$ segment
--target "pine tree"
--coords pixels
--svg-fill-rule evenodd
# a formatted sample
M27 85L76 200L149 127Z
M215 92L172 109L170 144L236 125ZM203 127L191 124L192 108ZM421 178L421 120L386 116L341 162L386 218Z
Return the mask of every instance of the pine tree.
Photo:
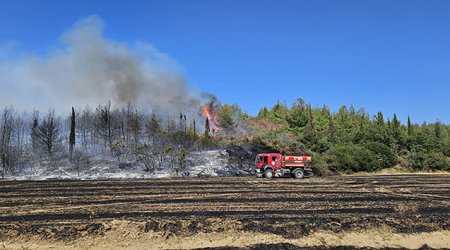
M380 126L384 126L384 117L382 112L378 112L375 118L375 120L376 124Z
M36 152L38 147L38 143L37 132L39 124L39 118L37 113L35 112L33 115L33 122L31 132L31 141L33 150Z
M183 115L184 119L184 131L186 135L187 132L187 120L186 115Z
M155 145L158 138L162 131L162 127L160 122L157 118L155 112L153 111L149 122L147 126L148 135L149 139L153 145Z
M55 154L60 152L61 144L62 140L61 135L59 123L55 119L54 112L50 110L44 119L43 119L41 124L36 128L36 140L37 146L41 152L47 154L45 155L49 156L52 161Z
M75 125L76 127L75 120L75 111L73 107L72 106L72 110L70 120L71 120L70 127L69 145L70 156L71 160L73 155L73 150L76 142L75 133Z
M412 126L409 114L408 116L407 125L407 132L408 136L411 136L412 134Z
M197 136L196 131L196 121L194 118L193 123L193 132L195 138Z
M154 110L152 113L148 127L149 132L152 134L158 134L161 130L161 125L155 114Z
M231 130L236 124L233 118L234 114L236 114L240 113L239 110L238 106L236 105L223 104L218 111L218 121L220 125Z
M434 122L434 131L436 139L441 140L442 138L442 127L440 122L436 122L435 124Z
M169 118L167 126L167 131L169 134L173 133L172 134L176 132L177 131L177 127L176 122L174 119L170 118Z
M262 107L258 113L257 118L259 119L263 119L267 118L267 117L269 113L269 112L267 108L268 107L263 107L263 109Z
M99 105L96 110L95 118L95 122L96 132L103 138L105 145L109 145L109 149L110 148L113 142L113 126L111 118L111 103L109 100L108 103L104 106Z
M394 145L394 149L398 152L401 149L402 145L401 131L400 130L401 124L397 117L395 113L394 114L391 126L392 134L394 141L393 140Z
M334 125L333 118L330 114L329 120L328 137L328 141L332 144L334 144L336 141L336 129Z
M314 130L314 121L313 117L311 104L309 104L307 108L308 108L308 122L310 130Z
M272 120L273 121L277 123L281 123L285 122L287 117L288 109L285 105L279 102L277 102L272 108L270 112L270 117Z
M207 118L206 117L205 124L205 133L204 131L205 135L205 138L208 138L209 137L210 127L209 119Z
M290 109L287 116L286 115L286 120L290 126L290 127L295 128L299 128L304 127L310 124L309 117L308 108L304 101L305 100L299 98L299 99L295 100ZM310 127L309 125L308 128Z
M398 130L399 129L401 125L400 122L397 117L395 113L394 114L392 122L392 127L394 130Z

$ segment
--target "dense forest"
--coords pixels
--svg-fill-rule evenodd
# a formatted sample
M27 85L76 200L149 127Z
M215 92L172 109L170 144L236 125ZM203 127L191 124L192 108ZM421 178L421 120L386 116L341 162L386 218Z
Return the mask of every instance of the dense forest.
M287 151L303 151L314 156L316 168L325 173L329 171L351 172L366 171L373 171L397 165L409 168L413 170L450 170L449 164L450 150L450 126L438 122L417 124L412 122L409 116L406 122L402 123L395 114L391 117L385 117L381 111L372 116L363 109L356 110L352 107L341 106L337 112L331 112L327 106L319 107L312 107L300 98L293 103L291 107L278 103L270 109L262 107L257 117L252 119L260 124L266 122L271 125L260 129L256 134L257 138L275 148L285 149Z
M131 105L124 107L113 107L110 103L93 108L88 107L77 110L69 110L66 115L57 115L51 110L43 113L36 111L29 113L20 113L12 107L6 107L1 111L0 124L0 173L2 177L13 173L31 172L37 167L55 171L62 165L72 165L78 172L90 168L95 159L105 158L122 163L140 164L149 172L162 168L169 169L178 175L184 169L187 153L194 151L245 145L252 148L267 151L279 151L286 154L305 154L313 156L315 168L319 175L343 172L374 171L398 165L411 170L450 170L450 126L438 122L418 124L411 122L410 118L403 124L395 114L391 117L385 117L382 112L370 116L364 109L356 110L352 107L343 106L333 113L327 106L313 107L300 98L289 107L279 102L270 108L263 107L255 118L242 111L238 105L214 103L199 108L199 113L192 115L183 114L161 115L158 111L144 112Z

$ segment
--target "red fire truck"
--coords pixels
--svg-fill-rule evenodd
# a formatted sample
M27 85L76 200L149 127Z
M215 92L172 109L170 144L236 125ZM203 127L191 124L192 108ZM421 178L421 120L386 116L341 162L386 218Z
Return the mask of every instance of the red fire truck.
M277 177L288 176L290 175L295 178L302 178L312 175L312 170L309 164L311 161L311 156L284 156L278 153L265 153L263 154L258 154L255 159L256 169L256 173L258 177L264 177L268 178Z

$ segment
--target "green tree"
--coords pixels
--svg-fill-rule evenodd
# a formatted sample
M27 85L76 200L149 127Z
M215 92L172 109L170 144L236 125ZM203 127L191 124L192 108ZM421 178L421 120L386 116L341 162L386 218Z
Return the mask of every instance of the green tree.
M314 118L313 116L311 104L310 103L307 107L308 113L308 122L309 128L310 130L314 130Z
M329 165L331 169L335 171L348 172L368 171L372 171L381 168L381 161L377 157L372 151L358 145L350 144L335 144L329 151L326 158Z
M416 169L423 170L445 170L450 171L450 165L448 161L446 156L441 152L427 152L422 149L417 150L413 150L410 154L408 158L408 162L410 166Z
M413 130L410 117L408 114L407 127L407 134L408 136L412 136Z
M329 118L328 139L328 141L333 144L334 143L336 142L336 130L334 124L333 118L331 115Z
M450 138L446 138L446 140L444 140L442 144L442 149L444 150L442 150L445 156L450 157Z
M292 106L287 115L286 120L291 128L300 128L305 127L308 123L308 115L305 102L301 99L296 99L298 100L295 100Z
M375 115L375 120L376 124L380 126L384 126L384 117L382 112L378 112L376 116Z
M231 129L235 127L237 123L236 119L241 119L241 113L242 113L239 107L235 104L230 105L228 104L223 104L218 110L218 121L221 126L227 128L227 129Z
M264 119L268 118L269 114L269 109L268 111L267 107L262 107L264 108L261 108L257 115L257 118L260 119Z
M379 142L368 142L363 146L374 153L375 153L380 163L379 166L383 168L390 167L394 166L396 164L397 160L396 161L396 156L392 149L386 145Z
M442 126L440 122L435 122L433 126L434 128L434 132L435 136L438 141L441 141L442 137Z
M354 139L355 134L354 123L355 118L354 113L355 112L349 112L349 110L346 106L342 106L338 111L335 116L334 124L336 128L336 138L338 142L343 143L350 143L355 140Z
M278 103L274 105L270 112L270 114L269 116L271 120L277 123L285 123L288 111L287 107L284 105L278 102Z
M401 132L401 124L397 117L395 113L394 114L392 122L391 129L393 139L392 141L394 150L397 152L403 148L403 140Z

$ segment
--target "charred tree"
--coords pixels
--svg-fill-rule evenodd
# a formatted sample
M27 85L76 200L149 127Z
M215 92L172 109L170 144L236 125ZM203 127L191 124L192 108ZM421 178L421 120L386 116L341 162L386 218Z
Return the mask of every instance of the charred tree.
M193 129L194 139L197 135L196 130L196 121L194 118L193 123Z
M12 163L13 153L12 147L13 125L12 114L12 110L8 108L5 108L2 113L1 117L0 134L0 153L1 169L0 173L3 179L10 168Z
M70 120L70 129L69 142L69 146L70 158L72 161L73 155L73 150L76 142L75 129L76 124L75 111L73 107L72 108Z
M53 164L55 159L58 155L57 154L61 152L62 145L62 140L60 128L59 123L55 118L54 111L49 111L43 119L41 124L37 126L36 133L36 141L35 141L37 149L43 154L41 155L47 156L50 161L50 164Z
M155 146L162 131L162 127L160 122L156 116L155 112L153 111L148 124L147 125L147 132L149 140L149 143Z
M106 143L110 148L113 142L113 132L111 114L111 104L109 101L108 104L104 106L98 106L96 110L95 124L96 132L103 140L106 147Z
M205 130L204 134L205 138L209 138L210 134L209 136L210 128L210 123L208 118L206 118L205 123Z

